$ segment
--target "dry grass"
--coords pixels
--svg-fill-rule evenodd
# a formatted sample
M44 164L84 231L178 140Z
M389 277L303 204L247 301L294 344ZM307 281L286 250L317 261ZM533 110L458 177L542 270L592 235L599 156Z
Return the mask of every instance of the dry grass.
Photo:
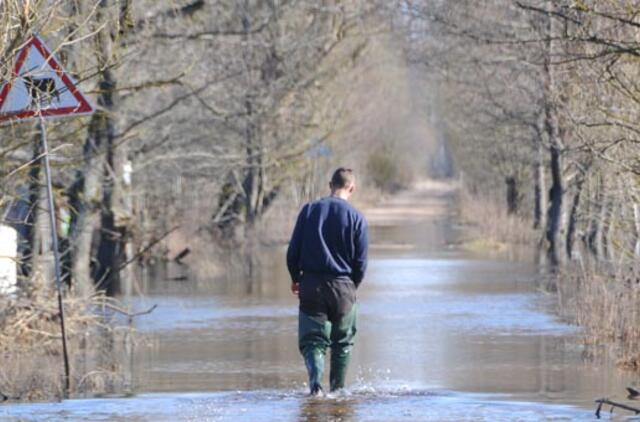
M640 313L637 308L640 301L640 278L635 268L614 272L602 264L590 262L573 263L558 275L557 283L562 305L573 317L576 323L584 328L587 342L593 344L613 344L619 365L627 369L640 370Z
M511 246L522 246L531 247L535 245L538 237L530 220L515 214L509 214L504 204L496 200L481 198L472 195L461 189L460 198L460 209L462 221L472 226L472 239L463 246L476 252L480 249L498 251L505 251Z
M53 290L31 291L30 297L0 298L0 351L3 363L0 367L0 399L23 400L49 400L63 397L63 364L59 316L56 297ZM65 297L65 319L71 370L71 395L119 393L128 382L128 375L123 373L118 362L122 360L121 339L131 339L131 333L113 324L114 309L118 307L116 301L101 294L97 294L88 301L71 296Z

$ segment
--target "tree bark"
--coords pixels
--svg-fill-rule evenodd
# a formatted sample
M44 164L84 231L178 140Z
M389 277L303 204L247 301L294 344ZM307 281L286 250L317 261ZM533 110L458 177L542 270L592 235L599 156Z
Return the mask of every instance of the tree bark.
M602 176L599 176L595 183L594 196L590 202L594 205L590 208L589 219L590 217L586 240L587 247L593 256L598 256L598 245L602 223L600 218L603 211L605 197Z
M93 279L97 284L97 288L106 290L107 294L111 295L118 292L120 287L120 273L119 269L126 260L126 228L117 224L116 205L118 182L122 176L121 169L116 166L116 148L115 141L116 133L114 115L117 110L117 81L115 75L108 66L113 62L114 52L114 41L118 36L110 24L111 31L104 31L100 33L98 55L102 67L100 87L102 104L107 111L104 115L103 122L103 141L106 153L103 162L102 173L102 197L100 209L100 219L101 225L100 238L95 259L96 263ZM108 8L112 5L110 0L102 0L98 13L99 18L115 20L121 17L108 17Z
M610 205L609 195L607 194L604 179L600 187L601 191L599 196L600 198L600 205L598 212L595 216L595 223L593 237L593 245L592 249L597 257L600 259L605 259L607 255L607 238L608 216Z
M520 196L518 188L517 179L513 176L509 176L505 178L506 188L506 196L507 208L508 214L517 214L519 207Z
M569 259L571 259L573 251L573 247L575 242L575 235L577 223L577 215L580 204L582 189L584 182L584 178L582 177L577 181L571 204L568 220L566 240L566 254Z
M77 174L71 197L76 213L72 220L71 235L73 246L73 257L72 272L77 293L85 297L93 293L95 289L94 283L98 282L107 287L117 281L117 273L114 280L113 268L117 268L117 262L114 257L116 245L115 241L119 236L113 221L112 199L114 184L112 168L115 131L113 116L116 81L110 65L112 59L113 39L106 27L96 35L96 53L100 70L99 93L98 100L99 109L92 118L87 139L84 148L84 169ZM111 1L102 0L97 10L96 16L99 22L109 19L107 11ZM93 261L93 252L97 248L97 256Z
M633 202L633 213L634 221L635 237L634 254L636 257L640 257L640 204Z
M563 207L564 188L563 184L561 154L557 148L551 147L551 161L550 165L552 186L549 192L549 198L550 204L547 218L548 220L546 232L546 236L548 243L548 254L552 265L556 266L562 263L562 252L561 238Z
M564 194L563 163L562 156L563 152L562 131L559 124L558 113L558 107L555 103L555 96L557 89L551 62L555 45L552 40L556 31L554 21L550 13L553 7L552 2L548 0L547 7L549 13L547 17L548 21L547 26L548 33L547 42L547 50L544 61L543 72L545 127L549 141L551 184L549 192L549 200L550 204L547 215L546 238L548 242L548 250L549 262L553 267L562 264L564 252L562 245L563 215L564 211L563 206Z
M30 173L31 179L30 191L31 219L30 237L29 241L30 245L31 257L30 275L41 275L41 280L44 284L38 287L44 287L53 280L54 274L50 224L48 215L49 209L47 195L46 184L44 179L45 175L42 169L43 158L41 157L36 165L34 165ZM39 136L34 137L33 153L34 159L42 154L42 148Z
M547 222L546 215L547 208L546 183L546 179L544 157L544 147L542 135L544 131L544 120L542 117L537 124L537 151L536 160L534 164L534 229L539 229L545 227Z

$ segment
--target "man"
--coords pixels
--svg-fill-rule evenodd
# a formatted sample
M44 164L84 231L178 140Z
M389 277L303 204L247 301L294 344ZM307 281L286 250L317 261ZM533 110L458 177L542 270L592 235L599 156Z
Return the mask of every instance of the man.
M311 395L322 395L321 383L324 370L324 359L326 348L331 346L330 391L343 388L356 332L356 290L363 279L367 263L368 235L367 222L361 213L347 202L356 188L354 175L351 169L339 168L334 173L329 184L332 195L304 205L299 215L287 250L287 263L292 281L291 291L300 298L299 315L299 348L307 367Z

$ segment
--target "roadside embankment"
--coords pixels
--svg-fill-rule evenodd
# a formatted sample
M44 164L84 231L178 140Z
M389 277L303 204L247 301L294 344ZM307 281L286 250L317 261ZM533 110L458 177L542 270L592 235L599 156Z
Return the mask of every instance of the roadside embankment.
M557 294L558 310L563 318L581 327L583 331L585 344L592 345L590 354L603 349L621 368L640 371L640 313L637 305L640 301L640 269L621 253L616 260L613 252L606 256L594 256L586 244L578 241L571 258L557 266L551 266L546 256L546 246L543 229L534 229L532 219L507 212L506 206L498 201L471 195L461 187L459 197L461 221L468 225L470 238L461 245L464 249L481 253L498 253L502 255L516 256L520 259L536 260L541 270L542 288Z
M518 215L508 213L505 207L494 200L475 196L461 188L459 192L459 200L460 222L468 227L467 236L461 247L472 252L483 253L508 253L516 249L526 249L530 250L537 244L539 235L533 229L533 222L526 218Z
M0 351L3 361L0 367L0 401L29 401L61 399L64 395L64 377L60 322L56 296L52 290L31 290L28 295L24 294L14 297L3 296L0 300ZM82 299L69 294L64 301L65 321L70 362L70 395L75 396L120 393L128 386L129 380L119 364L122 359L119 355L124 333L114 322L111 310L119 308L112 298L99 294L89 299Z

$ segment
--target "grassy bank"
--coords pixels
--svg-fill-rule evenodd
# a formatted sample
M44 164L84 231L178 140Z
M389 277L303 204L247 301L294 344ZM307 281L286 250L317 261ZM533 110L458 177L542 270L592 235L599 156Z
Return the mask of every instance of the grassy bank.
M460 216L462 223L468 226L468 238L462 245L463 249L480 253L509 253L516 249L520 250L525 249L530 250L539 240L539 235L533 228L533 223L528 219L518 215L508 213L505 207L495 198L483 198L471 194L462 187L459 192Z
M561 316L582 328L586 345L603 346L620 367L640 372L640 312L637 305L640 301L640 273L634 265L624 265L619 262L596 260L584 247L561 267L546 273L545 282L540 285L557 293ZM518 251L517 256L530 260L544 255L543 232L533 229L533 221L528 218L508 213L505 206L499 200L476 197L463 190L460 194L460 212L462 221L469 226L469 237L462 247L467 250L479 253L495 253L512 256L514 251ZM545 265L543 258L538 264Z
M53 290L38 290L13 298L3 297L0 301L0 350L3 360L0 370L0 401L25 401L61 399L64 395L64 377L60 323L56 297ZM131 332L115 323L114 310L119 309L117 302L98 293L89 300L80 299L70 295L65 298L65 320L71 371L70 376L71 396L80 396L121 393L131 388L131 379L118 362L122 362L123 345L132 342Z
M585 332L585 340L588 344L613 346L607 349L620 367L640 372L640 313L637 308L640 301L640 279L635 269L631 268L614 269L612 265L593 262L592 260L578 260L568 264L556 277L556 283L562 307Z

